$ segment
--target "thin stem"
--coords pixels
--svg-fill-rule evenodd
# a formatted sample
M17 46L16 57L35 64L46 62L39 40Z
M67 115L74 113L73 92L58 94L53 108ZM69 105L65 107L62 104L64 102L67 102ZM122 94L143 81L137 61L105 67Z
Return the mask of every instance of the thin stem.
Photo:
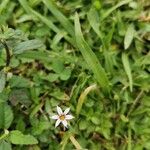
M5 48L6 52L6 66L8 67L10 63L10 59L11 57L9 48L6 42L5 41L1 41L1 42Z
M144 92L143 93L143 89L138 95L134 101L128 112L127 117L129 117L129 116L135 107L135 106L140 99Z
M6 42L6 41L0 39L0 41L3 45L5 49L6 53L6 67L8 67L10 63L11 53L10 55L10 50ZM1 26L1 32L4 33L4 30Z

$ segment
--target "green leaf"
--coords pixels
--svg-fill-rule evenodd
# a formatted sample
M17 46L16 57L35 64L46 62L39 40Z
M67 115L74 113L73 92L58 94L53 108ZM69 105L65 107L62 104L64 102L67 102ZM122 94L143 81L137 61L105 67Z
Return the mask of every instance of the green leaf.
M60 73L64 70L64 66L63 62L59 59L55 59L52 63L52 68L54 72L59 74Z
M71 70L69 68L65 68L67 69L64 69L60 75L60 78L61 80L65 80L69 79L69 78L71 74Z
M124 42L124 47L125 49L129 48L129 47L131 44L134 37L134 27L132 23L131 25L129 25L125 35Z
M132 78L131 70L128 58L127 54L123 53L122 56L122 60L124 68L129 80L130 91L132 92L133 87L133 83Z
M76 108L76 112L77 116L78 116L82 108L84 101L85 103L86 97L91 91L98 89L97 88L96 84L95 84L93 85L92 85L86 88L81 94L78 100L78 103Z
M36 138L34 136L30 135L25 135L21 132L17 130L13 130L15 131L11 131L10 134L10 140L12 144L21 145L29 145L38 144L38 142Z
M101 39L101 35L99 27L100 25L100 21L98 13L94 8L91 8L87 15L88 20L91 26L95 32L96 34L97 32L97 34Z
M13 76L9 81L10 87L14 88L12 87L22 88L26 87L26 88L30 87L30 83L29 80L28 80L25 78L21 76L17 76L13 75Z
M41 19L42 21L43 22L54 31L57 33L59 30L53 23L51 20L49 20L37 12L35 11L29 6L27 1L25 0L19 0L19 2L23 8L24 8L26 12L32 15L34 19L34 15L35 16Z
M11 144L3 140L1 141L0 142L0 150L12 150L11 145Z
M36 39L32 40L30 40L19 43L17 46L15 46L14 50L13 48L14 54L20 54L24 52L24 51L36 49L43 47L43 45L41 41Z
M18 88L20 89L14 89L10 92L9 99L12 105L15 106L19 103L27 107L28 106L32 103L31 100L30 94L28 90L29 89L22 88Z
M10 106L6 103L1 102L0 105L0 129L5 129L9 128L13 120L13 113Z
M95 125L99 125L100 123L100 119L98 117L94 116L91 118L91 120Z
M20 3L27 13L30 13L33 17L32 16L33 20L36 16L38 18L44 23L51 29L55 32L57 33L61 32L62 34L62 31L55 25L54 24L51 20L45 17L36 11L33 10L28 4L26 0L19 0ZM64 35L64 37L67 41L73 45L74 45L74 40L69 37L66 35Z
M0 92L2 92L5 86L6 79L5 74L2 70L0 73Z
M88 123L86 121L82 120L79 124L79 128L80 130L84 130L88 127Z
M105 92L109 92L109 82L105 71L101 65L98 59L95 54L91 49L87 43L84 39L82 34L79 20L78 14L76 14L75 19L75 36L77 45L83 56L83 57L89 66L89 68L93 71L95 78L99 84Z

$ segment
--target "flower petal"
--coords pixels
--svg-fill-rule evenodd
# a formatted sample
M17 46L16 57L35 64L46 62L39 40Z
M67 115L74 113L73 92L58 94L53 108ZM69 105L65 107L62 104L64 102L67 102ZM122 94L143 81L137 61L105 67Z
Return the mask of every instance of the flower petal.
M63 114L62 110L58 105L57 107L57 112L59 115Z
M67 128L67 121L65 120L63 120L62 123L64 126L65 127Z
M68 120L75 118L71 115L66 115L65 118L67 120Z
M50 119L56 119L54 120L59 119L59 116L58 115L54 115L50 117L52 118Z
M55 124L55 128L62 122L60 121L62 120L58 119Z
M66 120L63 120L62 123L64 126L65 127L67 128L67 124L68 124Z
M70 110L70 108L67 108L64 112L65 116Z

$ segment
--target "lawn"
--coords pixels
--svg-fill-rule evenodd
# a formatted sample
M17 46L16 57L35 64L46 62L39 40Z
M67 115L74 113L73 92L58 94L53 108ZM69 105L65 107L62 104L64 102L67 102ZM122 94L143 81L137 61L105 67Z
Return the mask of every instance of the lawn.
M0 0L0 150L104 150L150 150L150 46L150 0Z

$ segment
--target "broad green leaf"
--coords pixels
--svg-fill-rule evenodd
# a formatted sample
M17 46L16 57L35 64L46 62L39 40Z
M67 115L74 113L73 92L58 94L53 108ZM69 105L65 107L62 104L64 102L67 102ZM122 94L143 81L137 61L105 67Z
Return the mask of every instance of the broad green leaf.
M11 144L3 140L1 141L0 142L0 150L12 150L11 145Z
M132 23L131 25L129 25L125 35L124 42L124 47L125 49L129 48L129 47L131 44L134 37L134 27Z
M13 75L11 79L9 81L10 87L15 88L13 87L20 88L25 88L26 86L26 88L30 87L30 81L27 79L21 76L19 76Z
M98 59L95 54L91 49L87 43L84 39L82 34L79 20L78 14L76 14L75 19L75 36L77 45L83 56L83 57L89 66L89 68L93 71L95 78L99 84L105 92L109 92L109 83L106 73L104 69L101 65Z
M43 47L43 43L39 40L35 39L34 40L30 40L22 42L18 44L17 43L17 47L16 45L14 49L13 48L14 54L20 54L24 52L24 51L36 49Z
M15 106L19 103L27 107L28 106L32 103L31 101L30 94L27 88L17 88L19 89L14 89L10 92L9 99L9 100L13 106Z
M5 74L2 70L0 73L0 92L2 92L5 86L6 79Z
M100 120L97 116L93 116L91 119L92 123L96 125L99 125L100 124Z
M28 134L29 135L25 135L21 132L17 130L13 130L15 131L11 131L10 134L10 140L12 144L19 145L29 145L38 144L38 143L37 139L33 136Z
M74 29L72 24L69 20L69 19L66 18L59 10L55 5L53 1L51 0L41 0L43 1L45 5L57 19L62 25L69 34L73 37L74 37Z
M54 72L59 74L60 73L64 70L64 66L63 62L59 59L54 59L56 60L53 60L52 64L52 68Z
M61 80L65 80L69 79L69 78L71 74L71 69L67 68L63 70L61 74L60 72L60 78Z
M41 121L35 125L32 129L32 133L35 135L39 135L42 134L43 131L45 131L49 130L50 126L50 122L48 121Z
M9 128L13 120L13 113L10 106L6 103L2 102L0 104L0 129L5 129Z
M127 54L123 53L122 56L122 60L124 68L129 80L130 91L132 92L133 87L133 83L132 78L131 70L128 57Z

